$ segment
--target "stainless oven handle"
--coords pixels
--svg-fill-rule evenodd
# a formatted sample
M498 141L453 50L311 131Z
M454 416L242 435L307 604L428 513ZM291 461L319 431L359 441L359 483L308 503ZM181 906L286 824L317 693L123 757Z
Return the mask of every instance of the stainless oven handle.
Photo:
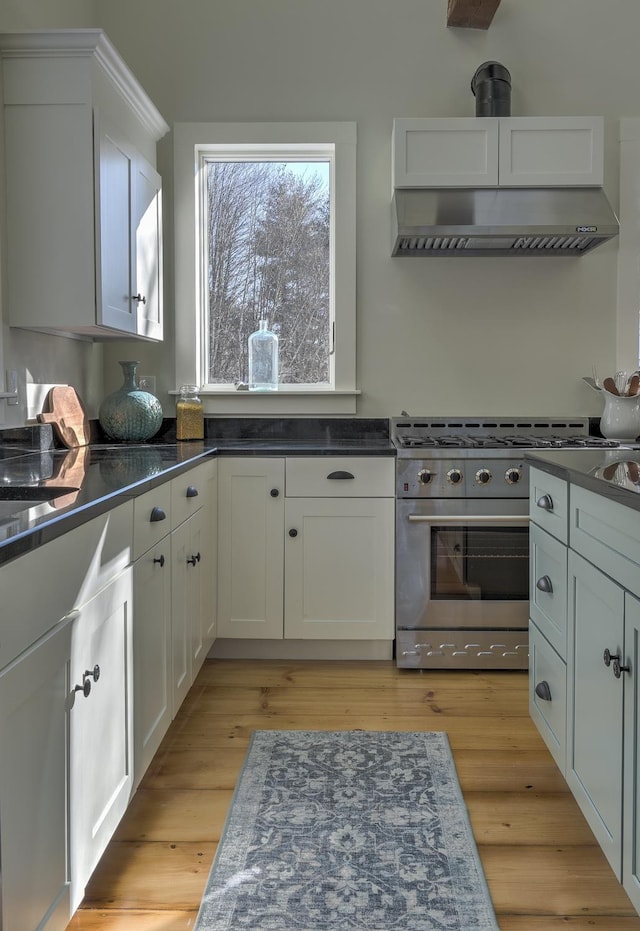
M509 515L495 515L453 516L449 515L445 516L411 514L407 516L410 522L421 522L438 525L449 524L461 525L474 524L489 524L494 523L524 526L528 524L530 519L528 515L517 516Z

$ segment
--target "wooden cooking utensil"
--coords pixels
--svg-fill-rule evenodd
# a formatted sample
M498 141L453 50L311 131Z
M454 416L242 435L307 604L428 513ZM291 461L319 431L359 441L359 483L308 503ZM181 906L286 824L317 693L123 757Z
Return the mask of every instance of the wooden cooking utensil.
M614 379L610 377L606 377L603 381L603 387L611 394L619 396L620 393L617 388Z
M61 442L69 449L89 444L90 435L89 423L83 406L74 388L67 386L55 386L49 391L45 405L49 410L38 415L37 419L41 423L51 423Z
M640 375L634 373L631 377L628 387L628 396L636 396L640 387Z

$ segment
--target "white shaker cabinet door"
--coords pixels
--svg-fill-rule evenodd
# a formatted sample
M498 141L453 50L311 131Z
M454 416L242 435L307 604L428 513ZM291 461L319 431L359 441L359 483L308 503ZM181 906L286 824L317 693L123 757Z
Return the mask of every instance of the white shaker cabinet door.
M625 597L625 665L629 669L623 673L625 694L625 705L624 804L623 835L623 866L622 875L624 887L635 908L640 911L640 721L640 600L626 592Z
M132 298L136 315L136 333L147 338L161 340L163 336L163 304L162 233L162 203L161 178L157 171L139 155L136 154L134 172L134 198L135 206L132 242L134 249Z
M283 582L284 460L280 458L223 458L219 460L218 497L218 638L283 639Z
M55 628L0 676L0 802L2 891L0 926L8 931L40 928L48 912L47 931L64 931L70 917L69 890L67 868L67 775L68 732L66 703L69 685L69 657L72 623L69 619Z
M139 784L171 722L172 716L171 671L171 593L170 538L168 534L163 540L140 557L134 565L134 608L133 629L134 685L135 784Z
M623 658L624 614L624 591L595 567L571 551L568 559L570 635L568 655L568 751L566 779L591 828L617 877L621 878L622 822L623 713L624 676L615 677L613 660L606 664L603 651L609 650L611 657Z
M390 498L288 498L286 503L285 526L285 637L289 639L370 640L389 640L393 638L394 608L394 500Z
M77 908L84 894L84 887L127 807L133 787L132 668L132 571L129 567L81 608L73 629L71 656L71 689L88 682L87 696L80 690L75 692L75 701L70 711L71 761L70 765L72 910Z
M99 282L97 290L99 306L99 323L120 331L136 333L137 302L133 300L131 265L132 244L131 218L133 168L134 153L120 138L106 130L100 133L99 148L99 225L96 240L100 255L98 266Z

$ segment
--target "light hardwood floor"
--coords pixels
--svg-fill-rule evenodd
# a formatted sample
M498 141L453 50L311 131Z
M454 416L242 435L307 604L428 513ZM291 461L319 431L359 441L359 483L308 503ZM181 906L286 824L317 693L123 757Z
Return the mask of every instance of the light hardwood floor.
M640 920L608 865L527 713L527 674L519 672L400 671L390 662L353 663L207 660L146 775L88 887L84 902L68 928L76 931L183 931L194 928L197 910L251 732L255 729L297 729L444 730L448 734L501 931L640 931Z

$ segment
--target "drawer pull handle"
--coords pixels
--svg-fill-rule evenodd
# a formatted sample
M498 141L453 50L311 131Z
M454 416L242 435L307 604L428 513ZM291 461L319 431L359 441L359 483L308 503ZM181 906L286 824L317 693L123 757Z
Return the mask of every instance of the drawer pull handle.
M157 506L152 509L150 517L150 522L157 522L165 520L167 516L165 510Z
M543 592L548 593L553 593L553 585L551 580L548 575L544 575L537 580L536 585L537 589Z
M161 554L160 557L157 557L153 559L153 563L155 564L159 564L161 568L164 567L165 562L165 558L163 554Z
M536 506L547 511L553 511L554 509L553 501L550 495L545 494L537 499Z
M543 680L535 686L535 692L537 696L541 699L545 701L551 701L552 697L551 690L548 682Z
M327 475L327 479L332 480L352 480L356 477L350 472L343 470L337 470L332 472Z
M199 493L198 494L198 490L195 486L191 485L187 487L186 493L186 497L189 498L197 497Z

